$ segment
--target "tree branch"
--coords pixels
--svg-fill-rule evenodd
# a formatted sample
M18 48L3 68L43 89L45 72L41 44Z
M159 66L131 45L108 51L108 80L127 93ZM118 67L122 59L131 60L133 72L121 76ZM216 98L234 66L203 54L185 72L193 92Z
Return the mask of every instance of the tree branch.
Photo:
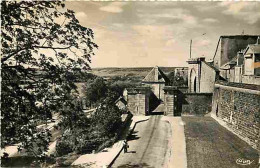
M55 52L56 53L55 56L57 59L60 65L61 65L61 63L57 55L57 51L54 49L53 49Z
M26 48L22 48L24 49L21 49L15 52L10 54L10 55L7 56L2 58L1 61L2 64L7 60L16 54L17 54L21 51L26 50Z
M24 48L19 50L15 52L10 54L10 55L7 56L2 58L1 61L2 64L7 60L16 54L17 54L22 51L27 49L30 50L28 49L39 48L52 49L56 50L54 49L70 49L68 48L72 47L72 45L65 47L54 47L40 46L31 46L31 48Z
M19 26L32 29L40 29L41 30L43 28L47 29L49 27L42 26L41 24L41 27L34 27L26 25L21 25L23 24L14 23L16 24L7 24L4 26Z
M72 45L65 47L55 47L41 46L32 46L32 48L40 48L51 49L55 49L53 50L58 49L56 50L60 49L62 50L63 49L70 49L68 48L72 47Z

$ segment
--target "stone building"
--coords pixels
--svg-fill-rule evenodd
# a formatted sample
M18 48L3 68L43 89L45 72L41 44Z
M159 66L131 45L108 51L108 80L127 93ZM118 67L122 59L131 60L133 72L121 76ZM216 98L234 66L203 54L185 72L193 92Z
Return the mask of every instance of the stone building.
M250 44L245 48L241 49L234 58L233 58L228 62L223 65L219 68L221 73L220 74L222 78L229 82L243 83L250 84L260 84L260 48L259 39L258 37L258 42L255 44Z
M190 59L187 61L189 65L188 74L188 82L189 92L192 93L212 93L214 89L214 84L217 79L218 79L219 75L219 70L210 64L211 63L206 62L204 57L199 57L201 58L194 58Z
M168 85L169 85L169 80L168 78L161 69L157 66L152 69L142 81L143 86L142 87L130 88L126 88L123 93L123 96L127 103L128 110L135 115L149 115L156 112L160 112L164 113L165 107L164 100L165 102L165 92L164 88ZM168 101L174 100L166 98L169 106L169 104L173 105ZM168 108L171 109L173 108Z
M259 36L253 35L235 35L231 36L220 36L217 46L215 54L212 62L206 62L204 57L198 58L192 58L187 61L189 65L188 76L188 84L190 93L213 93L214 87L215 82L219 79L225 80L229 82L238 82L252 84L260 84L260 78L258 77L260 73L260 69L259 60L260 62L259 53L260 48L259 45Z
M164 99L164 93L163 88L168 85L169 85L169 80L168 78L161 69L157 66L153 68L142 81L142 85L143 83L145 87L146 86L151 87L152 91L156 96L159 100L163 101Z
M213 59L214 63L214 66L219 69L221 69L221 65L222 66L229 62L235 57L237 56L237 53L243 49L244 49L250 44L256 44L259 35L229 35L225 36L220 36L216 49L216 51Z
M248 45L248 46L245 51L244 56L244 75L251 75L260 76L260 44L256 44L254 45Z
M215 54L212 62L207 62L204 57L192 58L187 61L189 65L188 68L188 93L183 93L182 108L182 113L205 114L211 112L211 104L210 100L212 99L212 95L214 91L216 81L221 80L232 82L240 81L241 82L248 83L253 81L252 79L253 77L255 82L258 78L252 71L256 72L258 75L258 68L259 64L255 61L258 61L258 48L256 44L258 36L252 35L236 35L232 36L220 36L217 46ZM245 69L251 76L242 74ZM248 61L246 55L249 57ZM244 64L247 62L248 66ZM245 78L250 78L250 80L248 79ZM246 51L242 50L246 49Z
M216 49L216 51L213 60L213 64L220 72L220 77L230 82L238 82L247 83L247 80L250 84L255 82L251 79L246 79L249 77L245 77L244 82L242 81L243 67L242 67L245 62L244 59L244 50L250 46L254 45L258 43L259 35L234 35L230 36L220 36ZM250 64L249 60L246 62ZM239 73L241 74L239 77Z
M222 66L221 65L221 69L220 67L222 78L230 82L242 82L241 80L242 70L244 63L244 58L243 51L239 51L237 54L237 56L233 58L233 59ZM239 74L241 75L238 75Z
M167 86L165 87L164 88L164 94L165 92L164 99L164 115L172 116L181 116L182 100L181 101L180 90L179 91L177 87L170 86Z
M153 97L154 97L150 87L137 87L135 88L128 88L124 90L124 97L126 101L127 99L127 110L131 112L134 115L149 115L152 107L151 108L152 103L149 102L153 101Z
M260 125L259 127L260 117L259 113L260 107L260 51L259 36L241 35L236 36L222 36L220 37L214 58L214 66L219 69L219 80L214 81L214 88L212 102L212 108L211 115L220 122L224 122L227 127L233 132L237 134L239 137L247 142L252 146L259 149L259 137Z
M241 82L243 83L254 84L260 85L260 44L260 40L259 39L257 44L252 44L247 47L244 52L244 64L241 72L243 73Z
M217 76L217 70L207 63L204 58L199 58L190 62L189 71L189 75L193 77L196 76L199 80L202 85L194 90L206 92L204 93L197 92L195 93L187 93L187 87L169 86L169 80L160 68L158 67L153 68L142 81L143 87L131 88L124 89L123 96L127 102L127 106L128 110L135 115L148 115L161 113L161 114L173 116L181 116L182 114L186 114L190 115L195 114L203 115L210 112L211 99L215 80ZM182 68L183 74L188 72L187 68ZM212 73L210 77L206 75ZM197 72L193 75L193 71Z

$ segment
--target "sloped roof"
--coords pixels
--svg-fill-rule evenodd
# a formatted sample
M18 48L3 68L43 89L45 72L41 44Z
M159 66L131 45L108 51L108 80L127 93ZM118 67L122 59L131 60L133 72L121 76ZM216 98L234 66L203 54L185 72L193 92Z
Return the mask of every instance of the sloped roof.
M252 44L248 45L248 47L246 49L244 54L249 53L260 53L260 44Z
M229 66L232 65L236 65L237 63L237 56L231 59L231 60L220 67L220 69L230 69Z
M140 93L144 94L151 91L151 88L149 87L145 87L141 86L143 87L128 88L126 88L127 92L127 94L135 94Z
M164 82L164 83L169 81L169 80L162 70L157 66L155 67L154 67L142 81L143 82Z
M243 35L239 34L241 35L222 35L219 37L226 38L231 38L234 37L232 38L239 37L257 37L260 35L249 35L245 34Z
M125 99L121 96L114 102L117 103L120 101L124 104L126 105L127 103Z
M228 62L231 61L232 58L236 57L237 53L248 46L248 44L255 44L259 35L230 35L228 36L220 36L214 56L213 61L214 59L214 65L218 67L218 68Z
M211 68L217 72L220 71L215 67L213 67L215 66L210 63L205 61L203 61L207 66Z

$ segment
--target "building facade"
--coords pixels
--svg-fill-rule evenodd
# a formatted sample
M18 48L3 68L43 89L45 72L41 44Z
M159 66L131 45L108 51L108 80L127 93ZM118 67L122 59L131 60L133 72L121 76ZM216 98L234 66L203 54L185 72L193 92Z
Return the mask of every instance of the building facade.
M235 57L237 56L237 53L243 49L244 49L250 44L256 44L259 35L229 35L225 36L220 36L216 49L216 51L213 59L214 61L214 66L219 69L220 67L229 62Z
M135 88L129 88L125 89L124 93L124 97L127 101L127 110L131 112L134 115L149 115L151 108L152 94L151 88L147 87L139 87Z
M161 69L157 66L153 68L142 81L142 83L143 85L151 88L153 93L154 93L159 100L163 101L164 99L164 92L163 88L168 85L169 85L169 80L168 78Z
M188 82L189 92L192 93L212 93L214 89L214 84L217 79L218 79L219 71L213 66L209 63L206 62L204 57L199 57L201 58L194 58L190 59L187 61L189 65L188 76Z

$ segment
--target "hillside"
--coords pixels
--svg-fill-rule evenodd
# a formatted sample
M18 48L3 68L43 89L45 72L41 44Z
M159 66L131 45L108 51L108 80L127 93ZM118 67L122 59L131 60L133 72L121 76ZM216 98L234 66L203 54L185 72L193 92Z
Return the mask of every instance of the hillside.
M104 78L109 79L115 77L123 77L123 76L132 78L136 79L141 80L151 71L153 67L136 67L132 68L94 68L92 69L92 73L98 76L100 76ZM176 68L181 68L179 67L160 67L162 70L166 75L171 72L174 72Z

